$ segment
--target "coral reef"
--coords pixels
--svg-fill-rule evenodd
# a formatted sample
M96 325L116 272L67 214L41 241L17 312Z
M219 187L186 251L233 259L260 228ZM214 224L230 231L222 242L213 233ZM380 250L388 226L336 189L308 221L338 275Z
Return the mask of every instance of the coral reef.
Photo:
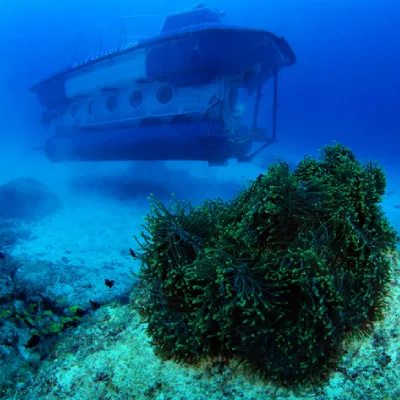
M238 358L257 370L262 376L284 385L326 380L344 351L346 339L371 334L374 322L382 318L390 277L390 253L394 250L397 237L380 207L386 184L384 172L380 166L371 162L361 164L349 149L339 144L322 148L320 159L306 158L291 172L287 163L274 164L231 201L212 200L195 207L174 199L168 208L154 197L142 237L139 258L142 262L139 309L159 356L191 363L209 357L223 356L229 359Z
M237 366L237 360L207 360L193 367L162 360L154 354L154 349L146 332L146 324L141 324L137 312L129 305L122 306L115 304L103 306L75 329L70 329L58 338L58 342L45 359L32 369L30 361L22 365L2 364L1 373L14 367L19 369L19 378L0 384L0 398L28 400L47 399L118 399L159 400L163 399L230 400L288 400L314 399L319 400L390 400L399 398L400 360L399 354L400 342L400 315L398 304L400 293L400 269L393 259L392 272L394 277L391 283L387 317L377 324L372 336L352 341L328 381L321 385L292 389L282 388L259 378L244 364ZM135 295L133 301L140 301Z

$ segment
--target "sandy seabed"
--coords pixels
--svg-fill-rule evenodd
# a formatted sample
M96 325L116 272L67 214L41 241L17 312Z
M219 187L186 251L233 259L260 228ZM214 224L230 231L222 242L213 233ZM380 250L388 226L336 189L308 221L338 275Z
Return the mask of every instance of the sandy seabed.
M16 383L15 392L8 399L131 399L209 400L248 399L317 399L321 400L372 399L400 399L400 361L400 268L394 256L390 299L385 320L376 324L376 329L371 337L351 344L338 367L327 383L319 387L289 391L260 380L249 371L232 363L226 365L222 362L214 361L191 367L180 365L170 361L162 361L155 355L145 330L146 326L140 323L136 312L131 306L110 302L88 317L80 326L61 335L55 349L45 361L36 364L35 370ZM80 286L85 281L92 296L103 296L97 285L103 286L104 277L115 280L117 290L127 290L133 281L130 273L139 267L129 255L129 248L137 248L132 235L138 235L149 205L145 198L125 199L99 199L94 195L74 196L64 199L64 208L56 214L30 225L30 240L19 241L12 250L12 255L51 263L55 266L54 279L57 275L57 268L67 269L73 266L82 273L78 281ZM199 169L191 171L192 189L194 180L199 179L200 192L218 194L218 188L228 188L231 181L236 184L247 176L240 165L227 174L217 169L203 177ZM400 190L395 179L398 175L394 165L388 172L388 190L383 206L393 224L400 227ZM250 168L247 173L251 179L259 170ZM206 181L211 179L215 190L210 192ZM31 365L30 355L26 354L26 366Z

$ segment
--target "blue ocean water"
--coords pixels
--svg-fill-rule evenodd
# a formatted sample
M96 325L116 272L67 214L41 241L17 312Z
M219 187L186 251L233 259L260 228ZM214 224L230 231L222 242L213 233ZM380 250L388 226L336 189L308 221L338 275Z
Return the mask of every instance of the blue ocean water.
M278 140L298 151L297 158L335 140L345 144L362 157L376 159L390 168L388 172L393 175L398 156L400 123L398 116L400 79L397 71L400 59L397 43L400 37L400 4L394 0L371 1L285 0L279 2L254 0L250 4L241 1L208 3L226 11L226 22L251 27L265 29L286 38L296 54L297 61L295 65L282 71L279 80ZM38 122L41 109L33 94L27 91L31 85L76 62L99 52L99 48L106 49L120 45L122 17L128 15L146 15L146 17L129 20L128 33L140 37L147 37L158 32L166 14L192 5L185 1L138 3L117 0L112 2L78 1L52 3L44 1L29 2L20 0L15 2L1 2L0 41L2 52L2 62L0 70L1 137L4 149L12 143L16 143L16 149L29 158L30 148L42 145L49 134ZM260 125L272 126L268 102L260 116ZM9 160L13 153L6 151L3 160ZM270 100L266 93L266 103Z
M253 0L250 5L246 2L208 2L226 10L228 22L267 29L288 39L297 56L296 66L283 72L280 88L279 128L283 139L310 147L318 147L334 139L339 140L365 154L383 159L396 160L399 144L398 91L400 86L397 71L400 56L397 46L399 39L400 5L394 0L371 1L343 0L267 1ZM19 124L29 123L32 136L37 136L37 132L33 133L38 109L35 99L26 90L31 84L69 64L74 57L84 57L97 49L100 26L105 46L114 46L118 41L121 16L132 14L155 14L161 16L135 20L132 32L138 36L157 33L165 13L192 5L186 1L135 3L118 0L114 2L76 1L55 3L42 1L31 2L19 1L1 3L0 37L2 50L1 81L2 127L18 119Z
M306 154L316 155L322 146L338 141L351 148L359 158L377 160L387 170L388 190L384 200L384 208L394 226L400 231L400 82L400 2L395 0L264 0L207 1L207 5L226 10L226 23L268 30L286 39L296 54L296 63L279 74L278 142L270 147L252 165L231 163L223 167L210 167L205 163L171 163L166 166L159 163L93 163L53 164L36 148L41 147L51 133L38 122L42 109L35 95L27 90L34 84L92 55L121 45L121 19L129 14L143 17L130 19L127 29L134 40L158 33L166 14L191 6L191 2L178 0L137 2L122 0L105 1L87 0L54 1L0 0L0 185L19 177L35 178L47 185L66 205L59 221L46 220L45 225L36 225L32 234L35 240L17 245L9 254L33 255L36 260L78 265L85 269L90 264L117 282L131 267L126 251L132 244L130 235L139 231L142 217L148 209L147 197L152 191L167 199L172 191L179 197L197 202L212 196L232 197L247 179L256 177L267 164L279 158L295 163ZM272 82L269 82L261 105L260 125L271 127L271 96ZM115 226L107 219L111 212L115 212ZM127 221L129 213L135 215L132 222ZM58 247L52 240L61 242Z

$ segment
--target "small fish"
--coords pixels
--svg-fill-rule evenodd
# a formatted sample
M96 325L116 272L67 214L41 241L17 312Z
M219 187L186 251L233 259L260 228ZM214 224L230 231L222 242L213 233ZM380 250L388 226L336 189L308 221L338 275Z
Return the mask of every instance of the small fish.
M101 304L94 301L90 300L89 301L91 305L93 310L99 309L101 305L99 305Z
M114 285L115 281L113 280L105 279L105 285L110 288L112 288Z
M137 257L136 253L130 248L129 247L130 254L135 260Z
M5 259L5 254L2 252L0 252L0 259Z
M36 346L40 343L40 336L35 334L36 335L32 335L30 339L28 340L27 344L24 345L25 348L32 348Z
M65 330L71 327L77 327L78 325L79 324L75 321L68 321L63 324L63 330Z

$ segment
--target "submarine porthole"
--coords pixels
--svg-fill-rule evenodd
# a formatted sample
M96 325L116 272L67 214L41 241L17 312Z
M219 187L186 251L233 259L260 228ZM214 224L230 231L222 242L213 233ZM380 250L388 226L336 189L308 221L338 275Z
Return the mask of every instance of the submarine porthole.
M132 108L139 108L143 101L143 94L141 90L134 90L131 94L129 98L129 103Z
M106 102L106 107L109 112L112 112L117 108L118 104L118 97L115 95L109 95Z
M173 92L172 87L168 85L164 85L159 88L157 92L157 98L158 102L162 104L166 104L170 102L171 101L173 96Z

